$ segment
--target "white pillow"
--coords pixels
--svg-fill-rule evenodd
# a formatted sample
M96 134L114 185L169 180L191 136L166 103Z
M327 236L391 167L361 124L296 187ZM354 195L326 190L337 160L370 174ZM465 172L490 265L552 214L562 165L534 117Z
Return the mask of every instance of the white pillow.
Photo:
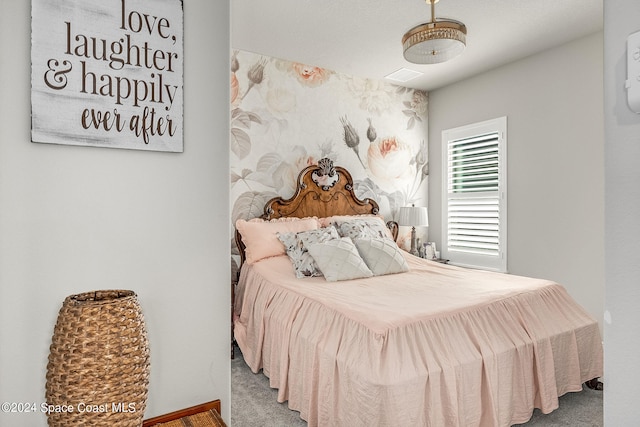
M359 255L357 250L351 239L347 238L341 238L336 240L332 240L322 243L312 244L308 246L308 251L315 261L327 281L337 281L368 277L374 276L373 274Z
M402 251L393 240L386 238L381 239L375 238L359 238L354 240L355 245L360 255L375 276L405 272L409 270L408 265Z

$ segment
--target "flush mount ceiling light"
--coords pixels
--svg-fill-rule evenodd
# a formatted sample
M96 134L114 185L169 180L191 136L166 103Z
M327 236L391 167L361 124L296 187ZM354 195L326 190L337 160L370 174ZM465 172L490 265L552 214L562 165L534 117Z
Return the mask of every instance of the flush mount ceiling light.
M444 62L457 56L464 50L466 43L466 27L463 23L452 20L441 19L437 20L435 17L435 3L439 0L425 0L431 7L431 21L427 23L421 24L411 29L404 35L402 39L404 58L411 63L422 64L432 64Z

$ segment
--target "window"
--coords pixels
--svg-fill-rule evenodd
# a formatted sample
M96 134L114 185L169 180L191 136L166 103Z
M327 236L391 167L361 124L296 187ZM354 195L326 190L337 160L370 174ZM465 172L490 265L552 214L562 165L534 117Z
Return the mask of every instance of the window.
M442 131L443 153L443 232L442 255L450 260L452 264L507 272L506 244L507 222L506 159L507 123L506 116L496 119Z

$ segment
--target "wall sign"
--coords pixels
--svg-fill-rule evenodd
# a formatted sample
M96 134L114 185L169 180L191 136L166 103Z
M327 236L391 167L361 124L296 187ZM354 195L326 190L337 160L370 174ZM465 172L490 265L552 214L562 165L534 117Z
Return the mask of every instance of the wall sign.
M175 152L183 152L183 0L32 0L32 92L32 142Z

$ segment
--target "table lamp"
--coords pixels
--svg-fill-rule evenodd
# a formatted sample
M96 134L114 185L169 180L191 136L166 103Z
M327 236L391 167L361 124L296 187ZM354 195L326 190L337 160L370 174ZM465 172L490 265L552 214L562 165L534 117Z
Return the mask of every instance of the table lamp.
M413 205L409 207L402 207L399 209L398 224L401 226L412 226L411 237L411 246L410 253L415 256L419 255L416 242L416 232L415 227L424 226L428 226L428 212L426 207L417 207Z

